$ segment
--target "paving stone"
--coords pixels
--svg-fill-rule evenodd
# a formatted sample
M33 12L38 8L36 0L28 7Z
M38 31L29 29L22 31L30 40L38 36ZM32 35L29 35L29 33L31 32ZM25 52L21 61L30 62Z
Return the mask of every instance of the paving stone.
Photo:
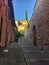
M8 49L7 47L8 51L9 52L2 52L0 60L0 65L26 65L26 64L23 57L20 49L17 44L15 44L11 43L13 44L9 45ZM11 48L11 46L12 46L12 47ZM6 49L6 48L5 47L5 49Z

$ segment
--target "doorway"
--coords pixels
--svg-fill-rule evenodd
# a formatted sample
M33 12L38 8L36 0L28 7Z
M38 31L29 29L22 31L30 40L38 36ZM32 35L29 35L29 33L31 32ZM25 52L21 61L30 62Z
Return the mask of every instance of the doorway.
M2 30L3 18L1 16L0 25L0 42L1 42Z
M37 46L37 42L36 35L36 28L34 24L33 29L33 45Z

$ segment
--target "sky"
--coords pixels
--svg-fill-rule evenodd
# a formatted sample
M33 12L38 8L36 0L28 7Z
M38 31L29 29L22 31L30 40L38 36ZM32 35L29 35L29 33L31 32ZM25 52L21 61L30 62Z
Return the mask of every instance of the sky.
M14 14L15 20L21 20L25 19L25 12L27 9L28 15L28 20L30 20L33 13L34 8L36 0L13 0L13 2Z

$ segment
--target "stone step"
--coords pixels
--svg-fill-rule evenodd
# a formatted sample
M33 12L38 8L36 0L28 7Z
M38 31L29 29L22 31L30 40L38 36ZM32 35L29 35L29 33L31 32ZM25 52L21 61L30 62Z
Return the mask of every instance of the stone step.
M20 37L18 41L18 44L22 45L26 45L24 46L29 45L33 45L33 43L29 40L23 37Z
M38 62L36 63L41 62L49 62L49 59L32 59L28 60L28 62L33 62L31 63L35 62L34 63Z
M49 61L41 61L39 62L29 62L29 65L49 65Z
M22 44L18 44L22 47L32 47L34 45L30 44L26 44L24 43Z
M24 54L27 60L34 59L49 59L49 54L41 52L34 52L28 53L30 52L25 52Z
M24 53L25 52L41 52L41 49L37 47L31 46L29 47L21 47Z

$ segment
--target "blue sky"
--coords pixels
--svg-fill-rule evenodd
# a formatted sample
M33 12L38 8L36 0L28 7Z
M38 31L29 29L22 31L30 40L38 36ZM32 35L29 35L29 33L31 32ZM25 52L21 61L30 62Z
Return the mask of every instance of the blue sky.
M15 19L16 20L21 20L25 19L25 12L27 9L28 15L28 19L29 21L32 15L35 4L36 0L13 0L14 13Z

